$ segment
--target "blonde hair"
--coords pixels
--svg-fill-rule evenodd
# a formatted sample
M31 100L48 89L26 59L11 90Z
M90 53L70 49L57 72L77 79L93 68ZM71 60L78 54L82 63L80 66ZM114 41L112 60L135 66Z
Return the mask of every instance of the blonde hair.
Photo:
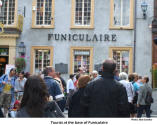
M78 85L77 83L78 88L82 88L86 87L86 86L90 80L90 77L87 75L82 75L84 76L80 76L80 78L78 80Z

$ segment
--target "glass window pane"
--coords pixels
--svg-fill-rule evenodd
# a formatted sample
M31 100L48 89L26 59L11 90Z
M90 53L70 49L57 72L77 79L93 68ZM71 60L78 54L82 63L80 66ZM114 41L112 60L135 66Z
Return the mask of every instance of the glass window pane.
M75 50L74 53L74 73L76 73L80 67L83 68L84 72L89 73L89 69L90 59L90 51L88 50Z
M91 0L76 0L75 3L75 25L90 25L91 15Z
M130 5L130 0L114 0L114 15L113 13L114 17L113 18L114 22L113 22L115 26L129 26L130 22L130 8L131 10Z
M3 24L7 25L11 25L14 24L15 18L14 20L15 12L15 0L2 0L3 5L2 6L1 10L0 11L1 11L4 18L3 19Z
M38 49L36 50L35 51L35 61L34 59L35 66L35 73L37 73L37 74L41 72L42 70L43 72L43 70L46 66L50 66L50 50L45 50L47 49L43 50Z
M5 55L9 55L9 49L7 48L0 48L0 55L4 56Z
M119 72L124 72L129 73L129 51L113 51L113 59L116 61L117 67L116 67Z
M36 18L36 25L51 25L52 19L51 14L52 16L52 0L37 0L37 4L36 7L37 5Z
M82 25L82 0L76 0L75 7L75 24L78 25Z
M129 66L129 51L122 51L121 53L122 57L121 55L122 60L122 64L121 62L122 66L121 65L122 68L122 72L124 72L128 73L129 71L128 72Z
M91 8L91 0L84 0L84 25L90 25L90 20L91 16L90 18Z
M45 25L50 25L51 24L51 20L52 16L51 18L52 5L52 0L46 0L45 3Z
M128 26L130 23L130 0L123 0L123 9L122 13L123 11L122 18L122 25L124 26Z
M44 0L37 0L37 4L36 17L36 24L38 25L42 25L43 23L43 19L44 5Z
M121 0L114 0L114 25L119 26L121 25Z

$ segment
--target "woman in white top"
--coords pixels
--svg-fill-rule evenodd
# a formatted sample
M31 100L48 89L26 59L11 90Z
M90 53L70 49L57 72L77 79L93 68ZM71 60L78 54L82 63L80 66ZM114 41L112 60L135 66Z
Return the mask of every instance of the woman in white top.
M133 105L134 91L134 89L132 83L128 81L128 75L124 72L122 72L119 74L120 80L119 82L126 88L126 90L128 98L129 107L130 111L130 116L133 117L134 115L133 116L134 112L133 110L132 112L133 107L132 109Z
M20 101L22 100L23 93L24 89L24 85L25 85L27 79L24 77L24 72L20 72L19 75L20 76L16 79L15 84L15 91L17 99Z

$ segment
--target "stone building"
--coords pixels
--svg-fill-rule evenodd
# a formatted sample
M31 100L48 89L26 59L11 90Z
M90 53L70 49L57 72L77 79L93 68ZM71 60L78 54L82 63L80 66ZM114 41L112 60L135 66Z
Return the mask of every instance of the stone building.
M128 73L136 72L143 76L143 75L147 75L151 77L152 61L152 32L149 26L153 20L154 0L0 0L4 1L14 2L15 11L14 13L15 17L14 20L18 20L18 15L23 15L23 31L19 33L13 38L16 42L16 47L19 43L23 42L26 47L25 57L27 64L25 71L31 72L33 74L38 73L44 69L44 67L50 65L55 67L56 71L60 71L67 80L69 74L74 73L81 67L84 71L88 73L95 69L99 70L102 62L109 57L115 59L117 63L117 68L120 72L124 71ZM5 33L0 35L0 48L3 48L4 44L9 48L9 61L15 59L15 52L11 51L8 44L5 42L4 37ZM144 15L141 6L143 2L147 3L147 10ZM16 56L18 56L18 51L16 51ZM11 12L11 9L6 10Z

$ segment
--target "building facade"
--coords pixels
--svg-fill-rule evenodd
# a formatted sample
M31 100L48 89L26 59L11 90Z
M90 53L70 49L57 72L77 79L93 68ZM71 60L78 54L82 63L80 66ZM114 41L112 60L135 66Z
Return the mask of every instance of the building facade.
M18 15L18 0L0 0L0 77L5 71L5 65L8 64L15 64L16 52L16 45L17 39L19 36L22 29L21 25L22 27L23 18L20 14L20 12Z
M143 76L143 75L147 75L151 77L152 61L152 45L150 44L152 40L152 33L149 25L153 16L154 0L145 0L148 6L146 14L147 14L147 18L143 20L143 13L141 9L141 5L144 0L137 0L139 1L131 0L13 0L17 2L18 6L16 13L22 13L24 17L23 24L23 30L19 36L16 40L16 45L20 43L20 42L24 42L26 48L26 52L25 57L27 64L25 70L31 72L32 74L37 73L43 70L45 66L51 66L55 67L56 71L60 71L67 80L69 74L77 72L78 68L82 68L85 72L90 73L93 69L99 70L101 64L105 59L110 58L114 58L117 63L117 69L121 72L123 71L129 73L136 72ZM16 56L18 53L16 50ZM1 47L1 41L0 44Z
M152 62L153 68L152 72L153 86L155 88L157 88L157 1L154 1L154 18L152 22L152 39L153 37L152 44Z

